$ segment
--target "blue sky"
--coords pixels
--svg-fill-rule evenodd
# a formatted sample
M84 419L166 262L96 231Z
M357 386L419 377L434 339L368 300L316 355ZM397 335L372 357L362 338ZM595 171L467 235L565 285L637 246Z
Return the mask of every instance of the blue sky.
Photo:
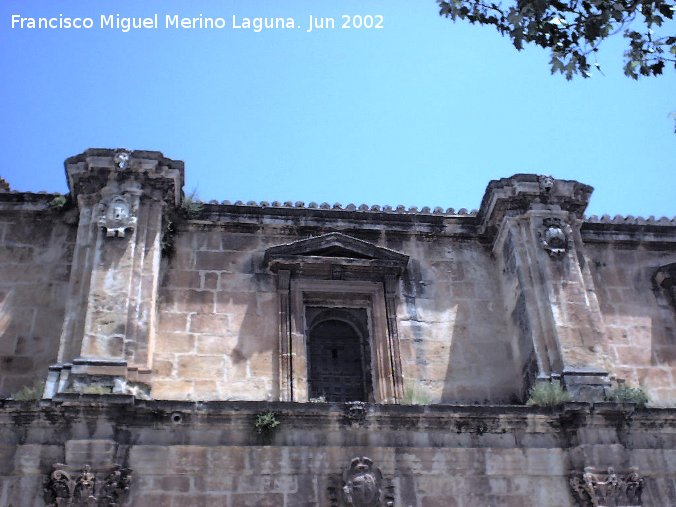
M439 18L435 0L285 0L192 1L184 0L3 0L0 6L0 66L4 80L0 89L2 167L0 173L15 189L67 192L62 160L89 147L101 147L157 150L186 163L186 191L196 189L202 200L276 200L477 208L489 180L526 171L585 182L596 188L587 214L676 215L676 136L671 112L676 110L676 72L668 68L664 77L634 81L622 75L623 38L607 40L598 56L604 73L570 82L549 73L548 53L533 47L519 53L494 30ZM100 14L135 16L169 15L225 17L289 16L302 25L301 29L264 31L147 29L128 32L97 28ZM11 14L26 16L92 16L97 26L89 30L12 30ZM382 15L383 29L340 29L342 15ZM308 16L336 18L336 29L306 33Z

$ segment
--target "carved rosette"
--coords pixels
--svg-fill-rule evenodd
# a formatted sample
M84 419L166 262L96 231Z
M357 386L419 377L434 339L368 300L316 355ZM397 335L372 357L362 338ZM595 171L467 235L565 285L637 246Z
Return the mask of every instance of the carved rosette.
M637 468L631 468L627 471L616 473L612 466L604 472L592 467L585 467L583 474L576 474L570 478L571 489L576 500L581 507L639 507L643 505L641 498L644 480L639 474Z
M551 257L556 258L562 257L567 250L568 244L568 236L565 231L566 227L563 221L558 218L545 218L539 234L543 247Z
M136 209L129 194L113 195L110 199L102 201L99 205L99 216L98 223L101 228L105 229L107 237L125 237L125 233L127 229L132 229L137 225Z
M115 507L124 502L128 494L131 481L131 470L117 465L108 466L96 471L92 470L90 466L86 465L79 470L64 464L54 464L52 473L45 480L43 488L43 498L47 507Z
M379 468L375 467L372 460L367 457L357 457L352 460L349 468L345 470L341 477L340 484L329 488L329 496L332 507L394 507L393 487L385 481Z

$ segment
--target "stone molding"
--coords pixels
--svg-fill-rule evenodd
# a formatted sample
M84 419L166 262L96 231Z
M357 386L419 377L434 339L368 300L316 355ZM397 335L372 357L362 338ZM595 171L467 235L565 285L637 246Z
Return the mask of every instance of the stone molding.
M43 498L47 507L89 507L100 506L112 507L117 506L124 502L128 496L132 475L132 470L116 464L95 469L88 465L81 467L74 467L58 463L53 465L53 470L44 482L43 493Z
M616 472L612 466L604 470L586 466L583 473L574 474L569 481L575 499L581 507L638 507L643 505L641 498L644 480L639 474L638 468L633 467L625 471Z
M408 256L338 232L333 232L269 248L265 254L265 261L273 272L283 269L295 274L300 271L304 273L321 274L327 270L321 268L341 266L338 273L334 268L330 273L331 279L339 279L347 275L353 274L355 278L364 279L379 279L385 274L401 274L405 268L409 260Z
M511 177L491 181L487 188L477 217L479 221L479 234L490 238L494 238L505 218L511 216L523 215L527 211L535 209L559 212L567 212L581 219L586 208L594 188L573 180L563 180L555 179L550 176L541 176L530 174L517 174Z
M373 390L374 401L379 403L394 402L402 398L403 390L396 312L398 278L405 269L409 259L407 255L337 232L326 234L272 247L265 251L265 261L272 272L277 273L277 289L279 300L279 372L280 400L285 401L306 401L308 394L308 360L307 356L305 306L363 308L369 311L370 342Z
M166 158L160 152L150 151L132 151L117 149L90 149L78 155L68 158L65 162L69 190L75 201L79 203L81 199L96 193L115 182L122 188L141 184L146 197L164 201L171 205L176 206L180 205L182 189L184 182L184 162Z
M396 305L387 301L395 299L393 294L387 295L383 282L332 280L297 278L290 280L288 298L280 296L280 306L286 301L286 307L281 307L280 326L280 354L282 362L280 376L281 381L288 377L290 385L288 391L279 393L283 401L306 401L308 393L305 307L344 308L364 308L368 310L369 318L371 360L374 403L395 403L403 396L400 352L396 330L391 327L397 321L388 317Z

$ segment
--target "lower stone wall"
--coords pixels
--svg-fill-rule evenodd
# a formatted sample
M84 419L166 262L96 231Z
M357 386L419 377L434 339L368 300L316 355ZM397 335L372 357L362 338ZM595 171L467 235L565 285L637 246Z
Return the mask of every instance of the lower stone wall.
M588 466L605 471L610 465L620 477L633 466L643 480L643 506L669 506L676 497L676 409L637 410L627 405L571 403L555 410L516 406L380 406L356 404L311 404L244 402L189 403L185 402L134 401L131 397L111 395L63 395L62 400L38 404L6 402L0 407L0 505L14 507L43 506L43 484L53 470L66 471L74 482L86 464L97 480L91 491L100 498L116 464L132 470L128 491L120 496L123 505L144 506L305 507L346 505L343 490L358 496L359 473L350 470L352 459L368 457L353 466L367 467L379 486L382 505L401 507L530 506L567 507L576 505L568 480ZM124 489L118 472L117 490Z

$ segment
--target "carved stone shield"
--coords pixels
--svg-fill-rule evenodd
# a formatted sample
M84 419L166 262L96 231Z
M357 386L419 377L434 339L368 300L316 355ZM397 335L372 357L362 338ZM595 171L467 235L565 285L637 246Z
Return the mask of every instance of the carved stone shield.
M382 487L382 476L379 470L373 466L372 460L366 457L352 459L349 470L345 471L344 480L343 495L345 505L353 507L377 507L381 505Z
M129 228L134 228L137 222L131 202L131 200L128 195L116 195L110 199L107 203L103 202L99 205L100 209L100 213L98 221L100 227L105 228L107 237L125 237L125 231Z
M546 218L543 222L543 229L539 232L543 247L551 257L560 257L567 251L568 239L565 229L564 223L559 218Z

